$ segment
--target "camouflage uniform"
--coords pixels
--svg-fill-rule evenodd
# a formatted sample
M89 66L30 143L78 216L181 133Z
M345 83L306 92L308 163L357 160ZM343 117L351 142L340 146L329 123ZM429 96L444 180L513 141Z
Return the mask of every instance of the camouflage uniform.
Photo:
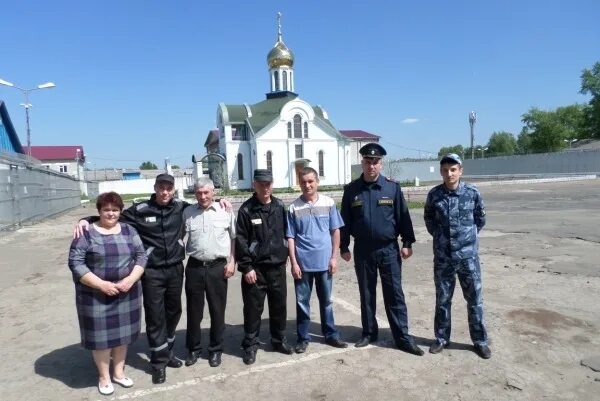
M485 226L485 214L483 200L476 187L461 181L456 191L450 191L442 184L437 186L430 191L426 200L424 217L427 230L433 237L434 265L434 279L436 290L436 308L434 324L435 338L442 344L446 344L450 341L451 327L451 304L457 276L461 285L464 297L467 302L469 327L471 339L474 344L487 345L487 336L483 315L482 283L478 253L478 232Z

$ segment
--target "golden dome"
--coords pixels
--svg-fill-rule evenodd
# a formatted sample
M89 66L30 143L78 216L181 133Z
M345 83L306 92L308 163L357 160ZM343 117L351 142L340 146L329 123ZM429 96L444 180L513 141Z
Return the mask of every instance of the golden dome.
M269 68L277 68L283 66L289 67L293 67L294 57L292 52L282 41L278 40L278 41L270 51L267 56L267 61Z

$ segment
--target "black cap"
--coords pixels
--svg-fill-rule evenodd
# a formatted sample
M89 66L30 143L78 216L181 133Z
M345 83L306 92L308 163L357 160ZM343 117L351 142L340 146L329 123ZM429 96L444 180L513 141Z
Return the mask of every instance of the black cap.
M387 154L386 150L383 147L377 143L368 143L360 148L359 152L363 157L376 158L381 158Z
M175 182L174 177L166 173L162 173L158 175L155 180L155 184L157 184L160 182L167 182L174 185Z
M456 154L454 153L449 153L442 157L440 161L440 165L445 163L462 165L462 161L460 157Z
M254 181L271 182L273 182L273 176L271 172L267 169L258 169L254 170Z

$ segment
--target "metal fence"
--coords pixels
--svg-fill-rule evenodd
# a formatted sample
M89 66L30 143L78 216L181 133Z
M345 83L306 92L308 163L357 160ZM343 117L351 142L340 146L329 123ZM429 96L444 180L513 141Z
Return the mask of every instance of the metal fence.
M600 174L600 150L595 149L591 150L576 150L551 153L546 153L492 157L480 159L464 159L464 174L470 178L485 177L518 177L533 176L540 177L579 174ZM412 161L408 162L403 161L385 160L383 174L398 181L411 181L418 177L421 182L441 181L439 170L439 160ZM352 165L353 177L360 175L361 165Z
M0 152L0 231L20 226L25 223L31 223L67 210L71 209L80 205L81 194L80 185L75 178L49 170L27 158L9 153Z

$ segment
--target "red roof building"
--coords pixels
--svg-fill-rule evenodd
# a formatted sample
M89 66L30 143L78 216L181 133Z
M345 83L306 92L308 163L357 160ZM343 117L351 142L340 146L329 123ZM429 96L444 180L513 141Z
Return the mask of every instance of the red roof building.
M340 130L339 132L344 136L351 140L351 148L350 152L351 160L351 165L360 164L361 158L359 151L361 147L368 143L379 142L380 136L373 134L367 132L362 130Z
M49 169L83 179L83 174L85 159L85 153L82 145L67 145L65 146L31 146L31 156L41 161L42 165ZM24 153L27 154L28 150L28 146L23 146Z

